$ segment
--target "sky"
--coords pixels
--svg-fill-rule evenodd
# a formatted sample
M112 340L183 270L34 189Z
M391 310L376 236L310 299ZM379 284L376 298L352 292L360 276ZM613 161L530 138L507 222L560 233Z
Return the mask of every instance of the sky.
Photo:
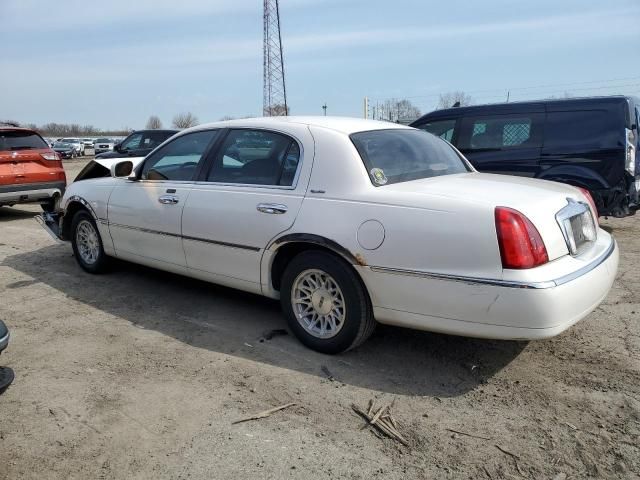
M504 101L509 91L510 100L524 100L564 95L625 94L640 95L640 0L488 0L478 1L466 0L279 0L288 100L292 114L321 115L325 101L329 115L363 116L363 97L368 96L372 105L390 98L407 98L425 113L434 109L440 94L458 89L470 94L475 104ZM192 111L202 122L215 121L225 116L256 116L262 113L262 1L253 0L0 0L0 118L41 125L48 122L76 123L104 128L142 128L150 115L158 115L167 127L177 112Z

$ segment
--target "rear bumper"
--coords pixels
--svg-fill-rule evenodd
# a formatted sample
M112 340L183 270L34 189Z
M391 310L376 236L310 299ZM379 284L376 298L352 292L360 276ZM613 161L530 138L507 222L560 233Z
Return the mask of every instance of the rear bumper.
M66 188L66 182L46 182L48 183L24 184L16 184L0 186L0 206L4 205L22 203L34 203L48 200L57 196L62 197Z
M368 267L358 267L370 293L376 319L382 323L417 329L464 336L498 339L528 340L548 338L559 334L586 316L602 302L610 290L617 272L619 252L615 241L611 238L609 244L594 258L578 270L568 272L561 277L544 281L509 285L505 282L483 283L468 279L441 278L416 274L410 275L394 272L377 271Z

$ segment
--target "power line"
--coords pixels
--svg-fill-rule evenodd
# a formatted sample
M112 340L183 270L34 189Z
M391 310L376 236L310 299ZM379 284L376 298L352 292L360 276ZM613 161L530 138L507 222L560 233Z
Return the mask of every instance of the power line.
M636 77L631 77L603 80L565 83L518 87L510 87L490 89L481 90L465 91L468 94L473 94L499 92L504 92L504 94L499 96L506 96L507 92L511 92L523 90L531 90L547 88L566 87L595 84L601 84L605 83L640 80L640 76L634 76ZM440 94L430 94L428 95L402 96L406 99L427 98L436 98L440 96ZM625 87L625 85L612 85L610 88L619 88ZM376 97L376 99L382 99L391 98L393 97ZM608 86L601 86L599 87L592 87L595 88L609 88ZM583 90L581 89L569 88L572 90Z

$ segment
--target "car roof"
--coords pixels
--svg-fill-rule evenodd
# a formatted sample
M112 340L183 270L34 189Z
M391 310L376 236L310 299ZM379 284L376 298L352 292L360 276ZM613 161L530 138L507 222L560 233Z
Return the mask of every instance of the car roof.
M34 130L29 128L12 126L10 125L4 125L0 123L0 131L22 131L27 132L38 133Z
M577 97L558 99L549 99L522 101L491 103L435 110L424 115L417 119L413 124L417 123L428 117L453 116L463 116L468 113L476 112L479 110L486 110L497 109L516 113L522 110L534 108L544 111L545 106L550 104L555 107L559 107L565 105L596 105L611 104L626 101L632 97L620 95L614 95L610 96L584 97Z
M261 117L223 121L204 124L184 130L182 132L194 131L211 128L255 127L259 128L280 127L284 124L294 124L312 126L328 129L348 134L365 131L389 129L409 129L410 127L395 123L348 117L326 116L278 116L276 117Z

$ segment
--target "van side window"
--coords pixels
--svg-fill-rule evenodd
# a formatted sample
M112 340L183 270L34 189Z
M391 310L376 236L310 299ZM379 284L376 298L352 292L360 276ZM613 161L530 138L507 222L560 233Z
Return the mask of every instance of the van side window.
M621 126L622 122L616 122L616 117L605 110L583 110L581 111L566 111L548 112L545 127L545 135L544 144L545 148L578 148L582 150L585 146L602 148L609 147L614 148L618 146L618 142L623 131Z
M488 117L465 118L463 122L466 133L465 138L460 143L460 148L468 150L526 148L539 147L541 143L539 137L536 133L539 127L538 115L519 114L521 115L500 115Z
M453 137L456 123L456 119L451 119L449 120L438 120L429 122L418 127L419 128L439 137L447 141L451 142Z

